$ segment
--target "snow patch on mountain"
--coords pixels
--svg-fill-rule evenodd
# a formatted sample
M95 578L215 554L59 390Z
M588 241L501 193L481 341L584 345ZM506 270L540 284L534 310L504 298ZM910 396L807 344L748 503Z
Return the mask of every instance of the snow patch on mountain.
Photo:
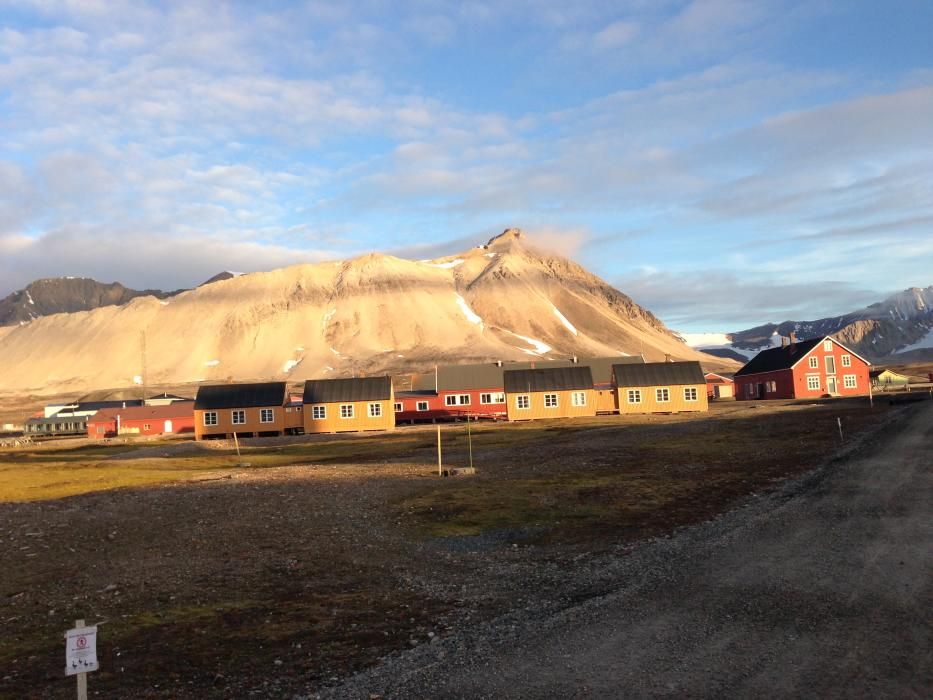
M539 340L525 336L506 330L506 332L526 342L534 348L534 353L524 348L519 348L524 352L530 354L543 354L551 351L552 347Z
M474 324L479 325L482 329L484 325L483 319L474 312L460 294L455 294L457 303L467 320Z
M576 336L578 335L578 331L562 313L552 303L552 308L554 313L561 322L572 334Z

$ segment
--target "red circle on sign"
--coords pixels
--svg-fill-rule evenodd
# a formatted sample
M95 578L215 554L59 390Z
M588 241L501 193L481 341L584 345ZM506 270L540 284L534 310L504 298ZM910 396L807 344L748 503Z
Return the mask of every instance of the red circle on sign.
M78 648L82 648L86 647L87 643L86 637L82 636L79 636L76 641L76 644Z

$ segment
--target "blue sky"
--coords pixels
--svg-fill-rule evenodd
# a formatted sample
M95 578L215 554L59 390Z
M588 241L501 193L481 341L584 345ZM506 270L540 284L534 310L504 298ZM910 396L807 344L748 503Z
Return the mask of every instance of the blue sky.
M456 2L152 3L105 0L0 1L0 296L40 277L72 275L163 289L194 285L222 269L250 271L379 251L419 258L458 252L512 226L523 227L538 244L571 256L682 331L735 330L760 322L812 318L851 310L904 287L933 285L933 5L928 0L876 2L690 0Z

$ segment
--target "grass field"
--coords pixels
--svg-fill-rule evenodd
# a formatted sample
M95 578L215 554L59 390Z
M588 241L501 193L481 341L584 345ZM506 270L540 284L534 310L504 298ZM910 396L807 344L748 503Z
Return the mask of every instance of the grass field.
M0 615L8 632L0 643L0 697L67 697L74 685L61 682L61 633L76 617L106 621L99 640L103 669L93 680L102 697L241 697L251 690L276 695L262 683L276 677L281 693L312 692L328 679L377 663L381 655L429 641L429 637L506 611L516 604L516 591L560 586L561 567L711 518L814 467L841 446L835 422L841 418L847 440L874 427L898 410L854 400L821 404L718 404L706 415L602 417L560 423L480 424L443 427L445 465L466 466L471 444L477 475L445 479L437 477L434 429L405 427L389 433L246 442L240 456L227 444L198 445L186 441L86 443L0 451L0 552L6 567L0 582Z

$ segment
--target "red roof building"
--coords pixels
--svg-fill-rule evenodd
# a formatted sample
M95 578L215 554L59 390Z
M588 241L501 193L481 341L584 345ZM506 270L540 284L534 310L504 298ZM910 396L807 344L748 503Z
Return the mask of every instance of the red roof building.
M180 401L165 405L102 409L87 420L87 433L89 438L98 439L126 436L155 436L194 433L194 401Z
M734 383L731 378L711 372L707 372L704 376L706 384L708 399L719 398L730 398L734 396Z
M869 393L869 362L831 337L825 337L791 342L781 347L765 350L758 354L734 375L736 400L785 399L812 399L827 396L848 396L865 395Z

